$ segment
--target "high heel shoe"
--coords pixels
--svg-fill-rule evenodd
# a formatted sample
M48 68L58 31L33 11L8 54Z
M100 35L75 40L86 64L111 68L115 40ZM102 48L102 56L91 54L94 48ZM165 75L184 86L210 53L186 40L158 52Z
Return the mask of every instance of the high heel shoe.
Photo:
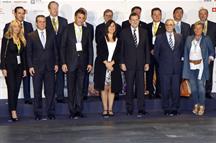
M108 115L112 117L114 116L114 114L112 110L108 110Z
M14 122L19 120L20 119L11 117L11 120Z
M108 117L108 110L104 110L102 114L102 115L104 118Z

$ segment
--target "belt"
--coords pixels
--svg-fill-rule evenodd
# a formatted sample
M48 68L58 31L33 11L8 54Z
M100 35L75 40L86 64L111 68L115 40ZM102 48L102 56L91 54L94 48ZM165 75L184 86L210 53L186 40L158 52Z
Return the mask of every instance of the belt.
M198 60L189 60L189 62L195 64L193 65L197 65L201 63L202 59Z

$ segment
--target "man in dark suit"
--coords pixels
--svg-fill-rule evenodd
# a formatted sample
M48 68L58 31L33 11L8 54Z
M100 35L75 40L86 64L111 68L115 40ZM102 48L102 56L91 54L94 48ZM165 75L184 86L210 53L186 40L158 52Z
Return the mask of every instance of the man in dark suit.
M84 78L86 71L91 72L93 63L93 49L91 36L89 31L84 25L83 27L83 23L85 19L85 11L79 9L75 13L75 22L68 24L63 34L62 39L61 48L60 55L61 53L61 58L62 68L63 72L67 73L68 96L69 101L68 102L70 114L69 118L78 119L79 117L83 117L82 111L83 107L83 98L82 94L83 90L83 86Z
M173 12L173 16L175 23L175 32L182 35L182 41L185 43L187 36L191 35L190 34L190 26L189 24L182 21L183 16L184 12L182 8L180 7L176 7Z
M25 39L27 37L28 33L32 32L33 30L32 24L26 21L24 21L26 11L23 7L19 6L14 9L14 15L16 20L20 21L23 27ZM28 72L27 76L23 77L23 88L24 98L25 104L32 104L32 102L30 94L30 76ZM4 34L7 31L10 23L7 23L4 28Z
M58 11L59 5L57 2L53 1L51 1L48 5L49 13L50 11L50 16L47 16L46 19L46 27L47 31L52 33L56 35L56 40L57 48L59 56L60 58L60 50L62 35L63 32L68 23L66 19L60 16L58 16ZM64 84L65 86L64 74L60 67L60 69L59 68L58 72L56 75L56 82L55 87L56 97L56 101L59 103L64 103L66 102L64 96ZM59 63L60 65L60 60Z
M113 19L113 11L109 9L106 9L103 14L104 20L104 22L96 26L95 40L97 44L100 38L104 38L105 30L105 26L106 22ZM121 27L119 24L116 24L117 31L117 35L118 39L120 37Z
M137 117L142 117L142 115L146 114L144 103L144 69L146 72L149 68L150 57L148 39L147 32L145 29L141 28L138 26L140 21L139 17L136 13L132 13L129 18L129 23L130 21L131 26L122 30L121 35L121 58L120 64L121 62L121 68L125 73L127 87L126 92L126 105L127 115L132 115L133 113L133 102L134 86L134 82L135 84L135 92L137 97L138 113Z
M139 17L140 19L141 17L141 11L142 11L141 7L137 6L135 6L131 9L131 13L136 13ZM122 24L122 29L130 27L130 23L129 20L125 20L127 21L123 21ZM140 20L139 27L146 29L147 29L147 24L145 22L141 21Z
M55 78L55 74L58 70L58 53L57 53L55 33L50 32L45 29L46 25L46 17L42 15L38 15L36 18L36 22L37 30L29 34L27 41L27 60L29 68L30 73L33 78L34 96L34 108L35 120L41 120L42 118L42 88L44 83L44 93L46 98L47 114L47 115L50 120L54 120L55 118L54 90Z
M154 50L154 55L159 65L159 71L161 87L162 105L164 112L165 115L174 116L178 114L178 110L180 105L180 84L181 78L182 64L181 59L183 55L183 52L184 48L182 43L183 43L182 39L180 34L174 33L175 23L173 19L167 19L165 23L166 31L167 32L157 36L155 43Z
M204 27L203 34L209 36L209 37L211 40L214 47L216 47L216 23L212 22L213 21L208 20L208 10L204 8L201 8L199 11L199 16L200 22L204 24ZM206 87L205 85L206 91L206 97L208 98L212 98L211 95L212 86L212 82L213 66L213 61L211 61L209 65L209 73L210 75L209 80L206 81ZM194 34L193 30L194 28L194 23L191 28L191 34Z
M83 24L84 28L85 26L89 32L91 37L91 41L93 42L94 36L94 26L86 21L87 19L87 10L84 8L79 8L79 10L83 10L85 12L85 16ZM89 73L90 72L86 71L84 79L84 81L83 85L84 83L83 87L84 85L83 90L83 99L86 100L88 96L89 79Z
M149 97L152 98L160 98L160 87L158 71L158 65L154 57L154 46L155 40L157 36L163 33L165 33L165 27L164 23L161 22L162 14L162 13L161 9L156 7L151 10L151 16L153 20L153 22L152 22L147 25L148 29L148 34L150 49L150 68L148 72L147 73L147 89L149 92ZM156 77L156 82L153 82L154 81L155 81L154 77ZM155 83L155 89L154 87L154 83Z

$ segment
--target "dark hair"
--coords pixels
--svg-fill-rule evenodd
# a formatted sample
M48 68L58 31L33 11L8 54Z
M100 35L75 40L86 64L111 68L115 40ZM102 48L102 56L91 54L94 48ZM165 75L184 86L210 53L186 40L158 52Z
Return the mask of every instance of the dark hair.
M138 10L142 11L141 7L137 6L135 6L131 9L131 13L136 9L140 9Z
M37 15L36 18L36 24L38 20L38 18L44 18L46 21L46 17L43 15Z
M154 7L151 11L151 15L153 15L154 11L160 11L160 13L162 13L161 9L157 7L155 9Z
M77 11L76 9L75 16L77 16L79 14L83 14L85 17L86 13L83 9L78 9Z
M48 9L50 9L52 3L53 5L53 3L56 4L58 6L60 5L55 1L50 1L48 5Z
M18 9L23 9L25 13L27 11L21 6L17 6L16 8L15 6L14 12L17 13Z
M173 11L173 15L177 10L181 10L183 14L184 12L182 7L176 7Z
M112 37L115 42L117 35L116 37L117 33L117 29L116 22L114 20L110 20L106 22L105 27L105 36L108 42L109 41L112 39L109 39L108 34L108 32L109 34L108 29L113 22L115 25L116 30L115 31L113 34L113 37Z
M106 9L103 14L104 17L106 13L111 12L113 16L113 11L109 9Z
M129 17L130 20L132 16L137 16L139 19L139 15L135 13L131 13Z

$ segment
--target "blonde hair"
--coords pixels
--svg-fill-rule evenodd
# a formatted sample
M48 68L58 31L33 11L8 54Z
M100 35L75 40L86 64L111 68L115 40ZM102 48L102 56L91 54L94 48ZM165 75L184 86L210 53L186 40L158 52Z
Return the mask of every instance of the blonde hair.
M25 47L26 45L26 40L24 36L24 31L22 27L21 22L17 21L18 20L15 20L11 21L11 22L7 31L4 36L5 38L9 39L13 38L13 29L12 28L14 25L18 25L20 27L20 31L17 36L19 39L24 45Z

